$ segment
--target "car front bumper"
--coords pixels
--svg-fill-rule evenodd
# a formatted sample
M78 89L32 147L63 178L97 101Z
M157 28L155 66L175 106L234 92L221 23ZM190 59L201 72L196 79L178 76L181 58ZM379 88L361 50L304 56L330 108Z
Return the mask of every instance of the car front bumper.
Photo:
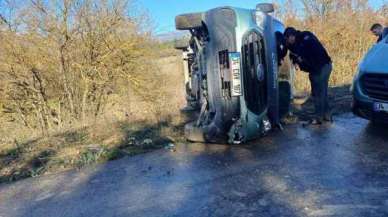
M356 115L365 119L370 120L374 122L384 123L388 123L388 112L378 112L374 110L374 106L375 102L379 102L388 103L388 102L370 98L362 93L360 86L357 82L354 86L353 93L352 112Z

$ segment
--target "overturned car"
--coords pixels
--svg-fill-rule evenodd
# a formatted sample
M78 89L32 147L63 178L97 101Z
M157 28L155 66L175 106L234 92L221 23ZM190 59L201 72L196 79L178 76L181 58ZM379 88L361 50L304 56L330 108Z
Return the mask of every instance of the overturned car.
M195 122L186 125L185 133L188 140L196 142L217 142L242 143L260 137L276 126L281 127L281 118L289 112L292 92L292 79L293 69L285 56L282 35L284 28L282 23L269 14L274 11L273 4L258 4L255 10L230 7L220 7L201 13L182 14L176 17L176 29L181 30L188 30L191 38L185 43L177 43L176 48L183 51L183 59L185 70L186 89L188 105L199 113L198 118Z

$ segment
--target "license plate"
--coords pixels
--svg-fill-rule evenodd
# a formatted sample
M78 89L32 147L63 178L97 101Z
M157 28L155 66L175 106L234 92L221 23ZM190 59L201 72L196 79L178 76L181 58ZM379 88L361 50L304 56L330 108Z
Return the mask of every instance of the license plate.
M376 102L374 104L374 111L381 112L379 111L388 112L388 103L384 103Z
M229 52L229 56L231 67L231 80L232 84L231 95L234 96L242 96L241 77L240 63L241 63L240 53L235 52L231 52L230 54Z

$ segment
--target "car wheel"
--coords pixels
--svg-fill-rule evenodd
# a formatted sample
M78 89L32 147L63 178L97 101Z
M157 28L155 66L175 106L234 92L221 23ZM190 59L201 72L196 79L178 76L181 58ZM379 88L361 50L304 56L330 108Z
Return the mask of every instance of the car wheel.
M202 13L190 13L188 14L179 15L175 18L176 28L178 30L188 30L200 28L202 27Z
M189 39L185 38L184 39L176 40L174 45L175 49L182 50L187 50L190 45L189 43Z

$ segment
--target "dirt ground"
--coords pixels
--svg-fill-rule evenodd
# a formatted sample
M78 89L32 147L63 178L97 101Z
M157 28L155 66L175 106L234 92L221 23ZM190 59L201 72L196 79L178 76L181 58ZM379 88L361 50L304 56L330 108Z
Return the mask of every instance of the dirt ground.
M349 112L351 112L351 108L352 96L350 92L350 85L343 85L345 86L333 87L329 87L329 102L331 111L334 116L337 115ZM295 94L294 104L292 105L293 110L293 114L299 118L297 119L304 121L309 119L313 117L314 112L314 108L313 101L310 97L309 93L304 92L300 92Z

